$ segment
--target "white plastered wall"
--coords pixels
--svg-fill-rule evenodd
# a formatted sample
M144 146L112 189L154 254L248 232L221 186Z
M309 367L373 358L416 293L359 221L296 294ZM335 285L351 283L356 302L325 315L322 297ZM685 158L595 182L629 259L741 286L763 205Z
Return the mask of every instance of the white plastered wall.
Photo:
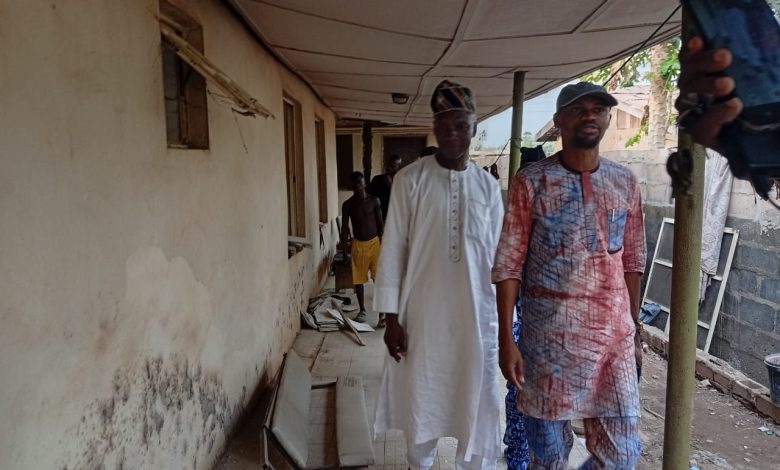
M314 128L315 115L325 121L329 219L337 215L334 117L303 83L274 61L219 0L180 1L184 9L204 26L205 54L277 116L273 119L241 117L211 95L209 101L210 150L168 150L166 141L156 0L101 0L33 2L10 0L0 16L0 150L0 260L0 469L61 468L211 468L252 394L275 372L299 327L299 314L309 295L319 287L335 233L334 223L325 228L325 249L319 249L317 173ZM301 103L306 177L307 235L314 247L287 259L287 219L282 110L283 90Z

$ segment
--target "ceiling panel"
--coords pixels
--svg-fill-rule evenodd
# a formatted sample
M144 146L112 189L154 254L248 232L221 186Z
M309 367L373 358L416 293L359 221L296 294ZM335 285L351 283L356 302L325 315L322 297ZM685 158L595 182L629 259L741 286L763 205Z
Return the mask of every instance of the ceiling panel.
M477 102L479 119L510 106L514 70L526 70L525 97L530 98L629 54L652 33L677 5L676 0L426 0L226 0L236 8L267 46L286 62L340 117L379 120L394 124L430 124L429 99L434 87L445 77L472 87ZM670 24L664 25L650 44L679 32L678 14ZM406 105L394 105L389 95L393 92L407 93L411 97Z
M357 25L343 23L298 13L269 5L244 0L241 4L257 28L272 47L280 47L311 52L321 52L339 56L420 64L434 63L441 55L448 45L448 41L420 38L377 30Z
M508 68L478 67L441 66L438 66L429 76L444 77L452 77L457 76L464 77L496 77L507 72Z
M329 98L328 101L331 106L341 108L369 108L377 110L382 110L393 111L402 110L406 112L408 108L408 104L401 105L393 103L388 97L387 101L367 101L346 99L334 98Z
M295 11L302 12L347 23L355 24L407 34L437 38L452 39L466 0L405 0L383 1L349 0L268 0L261 1L242 0L241 4L258 3L276 6ZM436 18L436 21L429 21L428 18Z
M323 97L327 98L348 99L366 101L382 101L386 100L388 96L387 93L381 92L372 92L359 90L355 90L324 85L314 85L314 87Z
M624 28L629 26L652 25L656 26L665 20L679 5L679 0L640 1L634 0L612 0L596 15L585 25L585 31L601 30L617 28ZM669 23L679 25L682 16L679 9Z
M467 40L523 36L546 35L558 33L568 33L572 31L586 18L607 1L603 0L536 0L528 1L506 0L489 1L479 2L464 39Z
M575 76L579 76L588 71L599 68L603 64L603 60L594 60L573 64L556 66L538 67L531 67L526 69L526 80L531 79L545 81L567 79Z
M316 72L306 74L315 85L332 86L381 93L385 93L389 99L389 94L396 92L411 94L416 94L420 78L418 77L405 77L381 75L367 75L339 74Z
M281 48L279 48L280 53L284 55L291 63L296 64L296 68L302 72L337 72L362 74L371 73L376 74L421 75L430 69L431 65L416 65L347 58L316 53L303 52Z
M390 116L403 117L408 113L402 110L398 110L392 111L379 109L361 108L354 108L350 107L344 108L336 106L333 106L333 110L340 113L342 112L351 113L380 114Z
M447 65L507 67L514 66L521 69L527 66L552 66L590 62L596 59L608 60L634 48L652 33L656 27L648 26L644 27L568 35L510 39L500 39L488 41L473 41L461 43L447 59Z

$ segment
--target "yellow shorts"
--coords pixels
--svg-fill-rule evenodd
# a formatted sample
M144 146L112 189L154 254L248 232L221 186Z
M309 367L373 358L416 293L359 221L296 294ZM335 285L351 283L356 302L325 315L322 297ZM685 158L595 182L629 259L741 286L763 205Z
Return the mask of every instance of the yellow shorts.
M376 279L377 267L380 251L380 243L379 236L367 241L360 241L354 238L351 242L352 272L353 283L356 285L361 284L365 284L369 278L368 274L370 270L372 280Z

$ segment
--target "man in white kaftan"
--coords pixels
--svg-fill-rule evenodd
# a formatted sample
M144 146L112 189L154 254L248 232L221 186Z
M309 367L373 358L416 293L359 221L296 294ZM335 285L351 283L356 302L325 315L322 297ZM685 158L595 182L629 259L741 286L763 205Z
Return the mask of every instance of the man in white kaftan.
M440 84L433 96L434 129L440 148L435 158L422 159L404 168L395 177L386 224L374 297L374 310L386 313L388 322L385 338L391 357L386 361L376 410L375 433L382 434L391 429L404 430L407 439L409 464L413 470L429 468L434 462L437 439L451 436L458 440L456 463L459 468L493 469L501 452L499 429L500 396L498 387L497 320L494 289L490 280L490 271L501 228L503 208L499 185L490 175L468 160L468 144L474 130L473 102L468 89L446 81Z

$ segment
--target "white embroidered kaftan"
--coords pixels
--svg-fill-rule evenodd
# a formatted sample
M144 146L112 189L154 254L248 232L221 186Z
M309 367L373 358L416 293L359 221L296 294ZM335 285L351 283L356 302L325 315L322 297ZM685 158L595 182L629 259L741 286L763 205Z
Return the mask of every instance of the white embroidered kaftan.
M396 313L408 336L408 355L398 363L387 355L378 399L374 431L379 435L390 429L402 429L408 438L418 444L442 437L456 437L467 461L475 454L490 459L500 456L498 367L497 354L497 318L494 288L491 284L490 271L501 228L503 209L499 185L494 178L471 162L464 171L449 170L439 165L435 157L422 159L400 171L394 179L374 295L374 309L380 312Z

